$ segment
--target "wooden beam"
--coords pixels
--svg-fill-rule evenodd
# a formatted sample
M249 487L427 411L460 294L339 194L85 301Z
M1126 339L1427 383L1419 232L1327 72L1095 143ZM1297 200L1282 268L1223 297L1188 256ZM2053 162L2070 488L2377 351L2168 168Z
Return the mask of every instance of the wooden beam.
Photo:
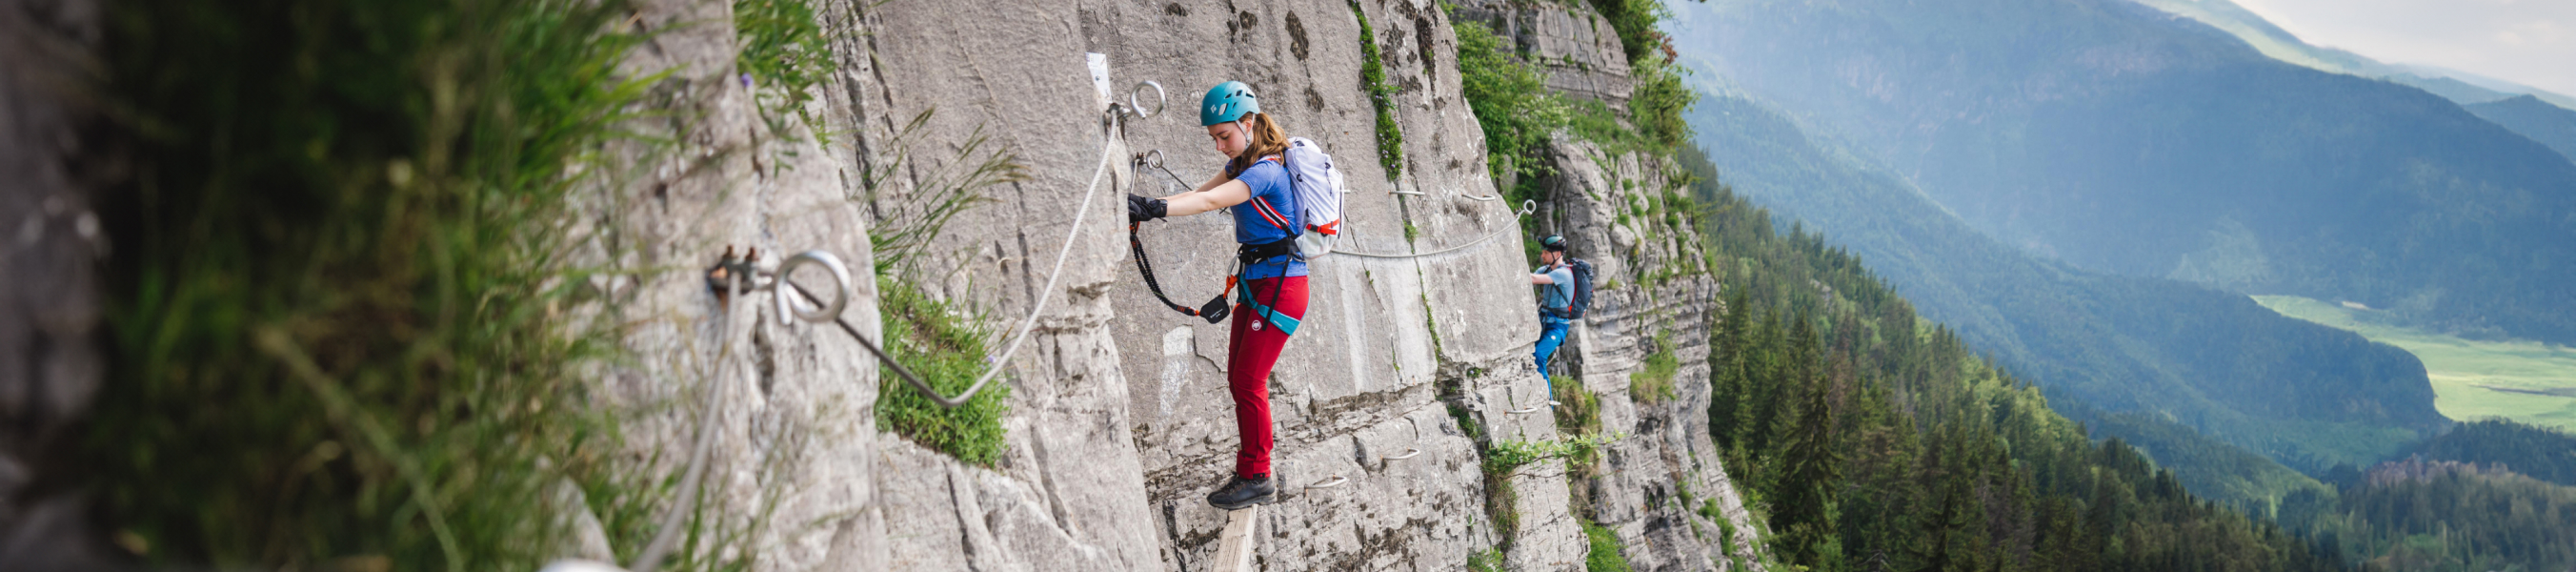
M1256 547L1255 530L1257 526L1260 504L1229 512L1227 525L1220 538L1220 546L1213 570L1219 572L1248 572L1253 570L1252 557Z

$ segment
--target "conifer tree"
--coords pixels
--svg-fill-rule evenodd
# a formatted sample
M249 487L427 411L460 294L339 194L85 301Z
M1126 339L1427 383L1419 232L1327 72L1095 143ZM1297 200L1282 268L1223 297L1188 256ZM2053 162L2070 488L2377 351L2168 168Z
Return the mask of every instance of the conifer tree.
M1782 356L1778 355L1778 348L1785 345L1781 317L1777 309L1765 307L1760 323L1749 337L1743 391L1737 408L1739 421L1735 429L1740 458L1758 464L1758 458L1767 450L1767 434L1772 425L1770 408L1774 396L1784 384L1780 381Z
M1841 528L1833 519L1834 492L1841 490L1842 453L1836 445L1833 414L1824 387L1812 387L1802 392L1806 396L1781 461L1785 469L1774 497L1779 499L1772 516L1773 529L1787 531L1793 561L1821 570L1826 562L1839 559L1840 555L1823 553L1829 544L1839 545L1838 539L1829 538Z
M1735 448L1741 397L1745 391L1746 339L1750 328L1752 302L1744 289L1736 289L1726 304L1726 314L1713 335L1710 364L1713 393L1709 413L1713 440L1722 451Z

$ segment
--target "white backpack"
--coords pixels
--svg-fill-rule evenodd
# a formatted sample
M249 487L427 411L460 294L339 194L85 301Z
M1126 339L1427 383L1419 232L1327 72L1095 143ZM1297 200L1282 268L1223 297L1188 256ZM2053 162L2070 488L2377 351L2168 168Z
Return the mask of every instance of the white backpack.
M1346 193L1343 176L1320 146L1308 138L1292 137L1284 154L1285 164L1292 179L1300 219L1306 227L1298 236L1297 245L1302 256L1311 260L1331 253L1337 239L1341 220L1342 194Z

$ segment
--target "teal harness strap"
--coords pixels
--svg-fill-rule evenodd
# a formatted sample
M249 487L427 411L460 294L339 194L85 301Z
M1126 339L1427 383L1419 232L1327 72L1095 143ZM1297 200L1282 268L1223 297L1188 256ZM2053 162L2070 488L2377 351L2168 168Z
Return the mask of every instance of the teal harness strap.
M1292 335L1300 323L1299 319L1282 314L1269 307L1254 300L1251 295L1252 288L1247 283L1243 289L1238 292L1238 300L1246 305L1254 314L1270 322L1271 326L1276 328L1284 335Z

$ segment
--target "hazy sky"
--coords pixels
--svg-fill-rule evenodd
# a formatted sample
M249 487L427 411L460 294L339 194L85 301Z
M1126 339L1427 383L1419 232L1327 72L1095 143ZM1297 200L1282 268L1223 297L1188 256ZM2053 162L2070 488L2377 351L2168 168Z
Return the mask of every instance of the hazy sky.
M2239 4L2313 45L2343 48L2385 62L2437 65L2543 88L2563 94L2576 95L2576 0L2235 0Z

